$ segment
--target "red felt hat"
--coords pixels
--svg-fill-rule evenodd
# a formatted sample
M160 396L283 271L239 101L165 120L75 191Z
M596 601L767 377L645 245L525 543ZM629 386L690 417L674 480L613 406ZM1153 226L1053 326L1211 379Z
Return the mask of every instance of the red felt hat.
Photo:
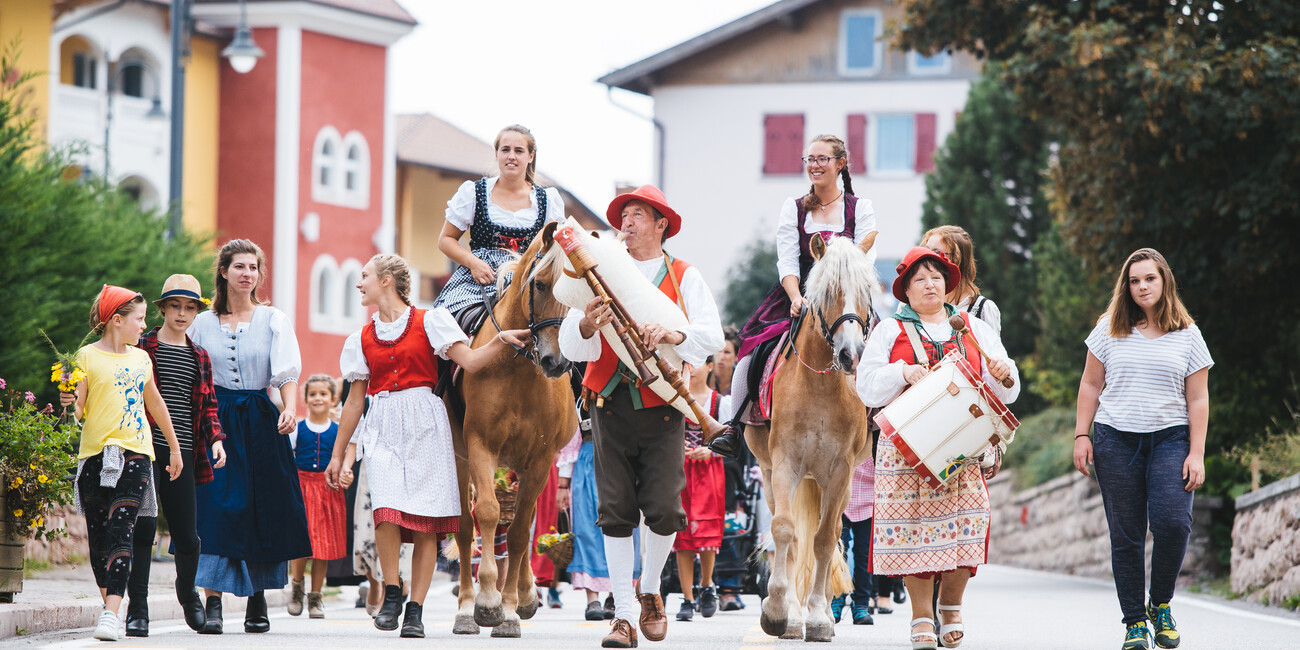
M904 278L912 268L922 260L927 259L932 259L938 262L945 276L946 281L945 290L945 295L958 285L961 279L961 273L957 265L950 261L945 254L923 247L913 247L908 251L903 259L896 268L898 274L893 283L892 290L893 294L900 302L908 303L905 291Z
M660 212L669 221L665 236L671 238L680 230L681 218L667 203L666 198L659 189L651 185L643 185L632 192L619 195L614 198L609 205L606 213L609 223L616 229L621 230L622 222L621 211L627 203L633 200L640 200L650 205Z

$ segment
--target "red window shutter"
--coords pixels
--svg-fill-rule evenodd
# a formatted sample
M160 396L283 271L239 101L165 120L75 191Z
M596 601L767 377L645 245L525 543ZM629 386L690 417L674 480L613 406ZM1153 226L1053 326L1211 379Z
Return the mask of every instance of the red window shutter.
M920 113L915 115L916 158L915 171L919 173L926 173L934 170L934 154L936 147L936 128L937 116L933 113Z
M802 163L800 158L802 154L804 135L804 114L779 114L764 116L765 143L763 173L771 175L776 174L798 174L802 172Z
M867 118L866 114L850 114L847 118L847 146L850 158L849 165L849 174L861 175L867 173L867 150L866 146Z

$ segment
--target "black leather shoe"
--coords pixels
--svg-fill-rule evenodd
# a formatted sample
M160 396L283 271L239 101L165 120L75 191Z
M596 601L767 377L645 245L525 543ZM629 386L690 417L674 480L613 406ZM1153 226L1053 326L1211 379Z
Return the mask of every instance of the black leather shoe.
M132 597L128 602L125 624L126 636L133 637L149 637L149 617L147 601L147 596L142 595L138 597Z
M708 448L715 453L730 458L736 458L739 452L740 447L738 434L734 426L729 424L726 429L722 432L709 443Z
M181 600L181 605L185 622L192 630L201 631L206 623L206 616L203 604L199 594L195 591L191 591L189 600Z
M407 602L405 608L405 612L401 628L400 637L405 638L422 638L425 636L424 627L421 620L422 614L422 605L412 602Z
M270 630L267 604L264 591L258 591L248 598L245 615L244 627L245 633L264 633Z
M374 620L375 628L382 630L389 631L397 629L402 608L403 595L400 586L394 585L384 585L384 600Z
M200 634L223 634L223 622L222 601L220 596L209 596L206 601L205 621L203 626L199 631Z

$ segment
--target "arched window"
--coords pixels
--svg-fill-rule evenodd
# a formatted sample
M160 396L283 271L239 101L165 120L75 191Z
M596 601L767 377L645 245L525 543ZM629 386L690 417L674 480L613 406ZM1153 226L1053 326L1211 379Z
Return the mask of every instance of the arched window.
M360 293L356 288L356 284L360 281L362 264L354 259L349 259L344 261L341 267L341 274L343 278L341 301L342 306L341 315L341 321L351 329L364 324L366 309L362 306Z
M339 195L339 153L341 148L342 138L337 129L331 126L325 126L317 134L313 148L312 167L312 198L315 202L337 204Z
M351 131L343 139L343 155L341 165L343 172L339 204L360 209L369 208L370 170L370 162L367 141L358 131Z
M310 277L309 298L309 328L314 332L339 333L339 320L340 302L337 296L337 286L339 274L339 265L331 255L323 254L318 257L313 264Z
M99 67L101 56L99 49L86 37L79 35L73 35L64 39L60 45L60 83L67 85L90 89L95 89L98 84Z

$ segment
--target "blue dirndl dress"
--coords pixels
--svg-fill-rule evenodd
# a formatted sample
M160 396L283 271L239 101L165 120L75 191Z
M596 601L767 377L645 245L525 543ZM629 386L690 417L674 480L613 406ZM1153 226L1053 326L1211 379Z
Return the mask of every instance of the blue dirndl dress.
M293 375L284 381L296 380L301 363L296 342L276 341L276 337L293 337L292 330L272 332L271 318L284 318L283 328L288 328L287 317L270 307L257 307L251 323L241 331L223 330L214 312L201 313L190 330L193 341L207 350L213 361L219 420L227 437L223 444L228 459L224 468L214 469L214 481L196 487L197 526L202 548L195 582L198 586L243 597L259 591L283 588L288 582L288 560L312 556L303 499L289 439L277 431L279 411L267 396L274 366L283 366L281 373ZM274 348L287 358L273 362Z
M493 222L488 215L488 196L487 179L483 178L475 182L475 205L474 220L470 227L470 250L472 254L488 263L495 273L503 263L517 256L525 250L547 222L547 194L544 187L534 186L538 216L530 226L519 228L506 227ZM480 285L474 279L468 267L458 266L434 303L434 307L445 307L455 315L472 305L483 303L485 296L489 302L495 299L496 288L494 284Z
M590 440L584 440L581 445L571 479L571 528L575 536L574 555L567 569L571 576L571 583L575 589L583 588L593 591L608 591L612 589L605 555L603 533L597 525L598 500L594 464L594 443ZM641 570L640 535L638 530L633 535L635 554L634 578L639 577Z

